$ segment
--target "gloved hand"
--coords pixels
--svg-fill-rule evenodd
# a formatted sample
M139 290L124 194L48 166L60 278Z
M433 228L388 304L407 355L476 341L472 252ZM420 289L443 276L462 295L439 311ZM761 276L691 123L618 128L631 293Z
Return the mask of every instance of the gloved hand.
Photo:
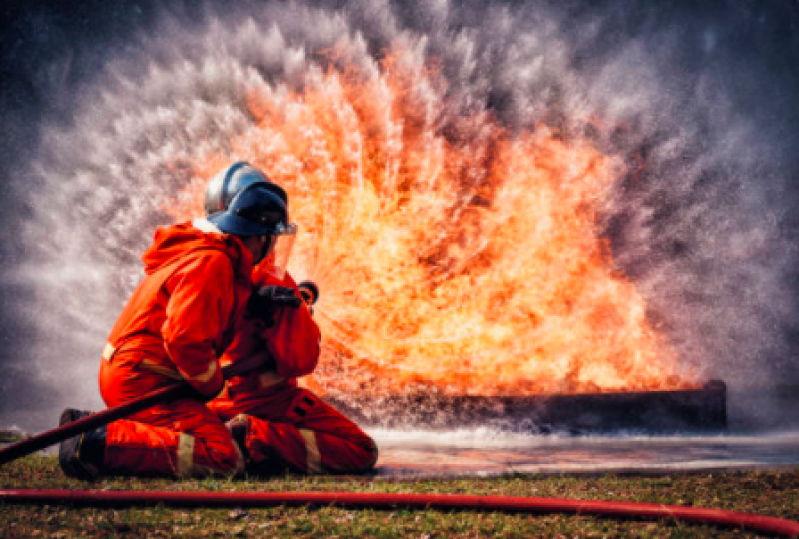
M267 327L273 327L275 323L274 318L275 313L282 307L288 307L294 309L298 308L301 304L302 300L295 295L294 289L287 287L270 285L261 287L253 291L248 301L247 309L250 315L261 320Z

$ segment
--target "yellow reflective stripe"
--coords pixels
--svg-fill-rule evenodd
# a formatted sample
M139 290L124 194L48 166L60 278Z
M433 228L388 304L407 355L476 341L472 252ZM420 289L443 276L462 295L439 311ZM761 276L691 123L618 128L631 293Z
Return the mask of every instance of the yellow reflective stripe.
M191 477L193 469L195 438L189 434L181 433L180 435L177 454L177 477Z
M105 345L102 356L102 358L108 362L110 362L114 353L115 353L116 349L110 342Z
M196 381L202 383L206 383L212 379L218 367L218 362L212 361L205 373L187 377L191 380Z
M183 378L177 370L145 358L138 364L140 367L150 371L155 372L176 380L182 380Z
M321 454L317 442L316 436L314 431L305 429L298 429L305 443L307 458L307 473L322 473Z
M260 389L263 389L275 385L281 382L285 381L285 379L274 372L267 372L258 376Z

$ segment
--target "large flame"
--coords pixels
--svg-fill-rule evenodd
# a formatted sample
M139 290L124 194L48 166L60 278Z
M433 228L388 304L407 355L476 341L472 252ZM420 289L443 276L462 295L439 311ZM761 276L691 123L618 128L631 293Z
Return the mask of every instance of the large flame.
M430 390L446 394L507 395L665 389L691 386L694 377L681 369L673 351L647 318L645 300L614 263L607 242L598 235L596 219L614 182L625 173L623 164L598 150L587 138L562 134L542 124L527 132L509 132L487 111L452 102L445 80L435 68L418 61L412 48L395 47L374 71L356 68L337 58L329 69L311 73L302 92L281 85L250 88L247 108L256 119L255 126L231 141L231 155L210 155L196 166L196 180L171 211L182 218L201 211L202 183L233 158L247 159L289 192L292 218L301 228L289 270L298 278L312 277L323 290L316 317L325 337L319 380L328 391L385 393Z

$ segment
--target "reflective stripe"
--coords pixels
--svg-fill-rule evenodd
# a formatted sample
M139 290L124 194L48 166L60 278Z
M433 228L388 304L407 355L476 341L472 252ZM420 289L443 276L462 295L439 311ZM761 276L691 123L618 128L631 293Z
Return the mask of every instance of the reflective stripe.
M298 429L305 443L306 448L307 460L306 466L307 466L306 473L322 473L321 455L318 446L316 436L314 431L305 429Z
M139 367L168 377L177 380L182 380L183 378L177 370L149 359L145 358L137 364Z
M189 434L181 433L180 435L177 453L177 477L190 477L192 473L193 469L195 438Z
M213 361L209 366L205 373L203 373L188 377L190 380L197 381L201 383L206 383L212 379L218 367L218 362Z
M105 345L102 356L103 359L110 363L111 360L116 350L116 349L110 342Z
M197 218L192 221L192 226L205 233L210 233L223 234L223 232L213 223L204 218Z
M285 379L274 372L267 372L258 376L259 383L259 387L262 389L270 387L279 383L285 381Z

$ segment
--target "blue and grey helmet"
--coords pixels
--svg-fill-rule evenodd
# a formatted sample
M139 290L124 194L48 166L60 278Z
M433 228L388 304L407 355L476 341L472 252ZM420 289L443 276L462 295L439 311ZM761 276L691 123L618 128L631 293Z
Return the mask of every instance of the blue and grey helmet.
M254 182L234 195L226 208L207 216L207 220L213 223L223 232L240 236L278 236L295 233L296 229L288 221L288 211L285 203L280 197L261 182Z
M205 211L207 220L214 224L223 232L240 236L270 236L261 259L267 258L271 266L270 272L282 280L285 273L297 232L297 225L289 222L287 193L281 187L271 182L266 175L245 162L236 162L226 167L212 178L206 189Z
M256 184L261 184L278 196L287 206L288 198L285 191L279 186L271 182L267 176L248 163L239 161L227 166L215 175L209 182L206 188L205 199L205 213L207 217L227 209L235 196L248 186Z

